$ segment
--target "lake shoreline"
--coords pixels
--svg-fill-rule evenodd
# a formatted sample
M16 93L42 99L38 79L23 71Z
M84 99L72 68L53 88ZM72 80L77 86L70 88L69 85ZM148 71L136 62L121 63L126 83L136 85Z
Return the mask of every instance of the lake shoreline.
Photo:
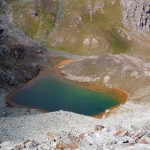
M29 106L18 104L12 101L12 99L11 99L17 92L30 87L32 85L38 80L39 80L48 74L51 73L51 75L70 84L72 84L76 86L78 86L92 90L94 90L98 91L103 92L108 95L114 98L118 101L119 101L119 104L115 106L109 108L106 110L110 110L107 112L106 111L95 115L92 115L92 117L99 118L103 117L103 115L106 115L109 111L109 113L113 110L118 108L120 105L125 104L128 100L128 93L125 91L121 89L119 89L107 87L106 86L94 83L82 82L74 81L66 79L64 75L60 72L59 67L66 64L70 63L78 60L66 60L62 61L50 69L45 70L40 72L38 76L28 82L23 86L17 89L11 93L8 94L8 96L6 96L6 103L13 107L24 108L24 107L30 110L30 109L34 109L43 112L41 113L49 112L49 111L42 109L30 106Z

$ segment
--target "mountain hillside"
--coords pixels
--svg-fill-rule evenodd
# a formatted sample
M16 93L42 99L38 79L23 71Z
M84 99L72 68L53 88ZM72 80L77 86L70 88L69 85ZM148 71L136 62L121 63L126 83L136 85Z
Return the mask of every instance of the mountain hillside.
M150 43L150 0L0 0L0 150L31 150L35 149L42 150L72 150L76 149L89 150L150 150ZM12 95L19 91L21 86L25 85L24 88L28 88L34 81L37 82L39 78L43 81L40 77L44 76L50 74L57 77L65 82L68 82L74 86L79 85L95 90L103 89L101 92L109 89L107 94L112 96L112 91L115 91L112 98L121 96L125 94L124 102L112 108L108 107L104 112L93 117L63 111L51 112L45 113L36 109L32 109L28 107L22 108L19 103L14 106ZM52 86L52 91L49 87L49 83L37 88L36 96L40 98L40 103L32 94L33 91L29 89L29 94L35 101L32 106L36 103L43 106L43 101L51 100L51 97L47 97L41 98L41 92L49 93L49 91L63 94L67 97L63 103L75 107L71 100L67 89L64 85L65 92L60 89L59 92L55 92L56 85L50 82ZM27 98L27 93L18 93L26 99L32 103L30 98ZM82 101L77 108L81 110L80 105L86 106L90 109L91 107ZM9 103L15 107L8 107L7 102ZM93 106L101 108L97 103ZM73 89L70 94L75 95ZM18 91L11 92L18 88ZM82 94L82 90L78 91ZM82 100L82 98L77 99Z
M148 53L150 46L150 26L149 28L150 20L150 14L149 1L147 0L142 1L138 0L134 0L130 1L126 0L79 0L66 1L64 0L44 0L41 4L40 0L36 1L32 0L28 1L18 1L11 2L7 0L10 8L11 6L11 11L12 21L28 35L40 42L45 46L49 48L53 48L57 50L62 51L68 52L73 54L88 55L100 55L106 53L111 53L115 54L122 53L128 54L135 57L138 57L144 60L149 61L150 57Z

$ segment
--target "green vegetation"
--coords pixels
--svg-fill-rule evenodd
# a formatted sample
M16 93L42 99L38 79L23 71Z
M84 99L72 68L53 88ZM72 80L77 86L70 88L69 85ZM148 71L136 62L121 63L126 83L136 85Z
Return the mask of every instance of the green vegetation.
M117 30L124 29L121 31L127 31L121 22L122 18L122 11L120 5L119 0L116 0L114 4L112 4L112 0L73 0L69 1L65 0L63 2L63 12L61 15L61 22L55 31L51 34L55 25L56 19L57 14L59 6L59 0L50 1L52 0L33 0L31 1L7 0L8 4L12 4L13 12L13 20L17 27L21 29L28 35L34 39L42 43L46 47L55 49L59 51L63 51L68 52L73 54L84 55L99 55L103 54L107 52L116 54L119 53L135 53L130 49L139 50L139 43L132 42L127 39L126 33L122 33ZM128 31L129 35L132 32Z
M65 0L64 4L64 9L63 18L61 23L58 29L55 33L54 35L49 38L48 37L48 42L49 46L54 44L52 43L57 43L52 47L61 51L66 51L70 53L76 54L85 55L101 54L109 51L114 53L125 52L126 50L120 50L120 46L122 49L121 45L124 45L120 42L124 42L124 40L118 38L121 38L118 34L116 39L110 31L112 27L122 27L121 18L121 10L120 5L118 0L113 6L112 1L108 0L103 1L105 2L104 7L95 10L97 6L100 1L98 0L85 1L86 0L74 0L70 2ZM90 43L85 46L84 45L84 39L88 39ZM58 37L64 40L61 43L57 42ZM96 39L97 41L97 45L93 44L92 41ZM90 11L89 4L92 9L90 13ZM72 39L75 39L75 42L72 42ZM115 42L112 42L113 39L115 39ZM107 45L111 45L108 48ZM115 49L115 45L116 43L116 47Z
M111 0L104 0L104 7L99 7L100 3L103 5L103 0L92 0L88 1L84 0L80 0L64 1L63 3L64 7L61 23L53 35L50 34L51 30L54 26L56 21L56 17L58 9L59 4L58 0L54 1L45 0L21 1L13 0L12 3L8 0L7 0L8 4L12 4L13 12L13 19L15 24L20 28L28 35L34 39L44 44L44 46L62 51L66 51L70 53L84 55L89 55L105 53L107 51L111 52L112 49L116 53L124 51L121 46L123 42L119 35L115 36L110 31L112 26L115 27L122 27L121 20L121 9L118 1L113 5ZM89 42L87 45L83 43L88 38ZM96 41L96 45L91 41ZM111 47L107 47L108 43Z
M44 41L47 36L51 30L54 26L55 25L56 17L58 9L58 1L51 1L47 0L47 1L38 0L34 0L32 1L14 1L10 4L12 4L13 12L13 20L17 27L18 27L24 31L25 33L26 34L37 40L41 42ZM10 3L9 0L8 2Z
M123 37L117 32L119 31L113 28L110 32L111 37L110 42L113 54L114 53L122 53L127 51L130 47L130 43Z

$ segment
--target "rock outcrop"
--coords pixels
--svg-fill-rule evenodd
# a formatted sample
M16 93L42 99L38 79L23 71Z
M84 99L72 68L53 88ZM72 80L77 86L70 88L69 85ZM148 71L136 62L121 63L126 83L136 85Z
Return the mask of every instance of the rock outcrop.
M135 32L140 33L150 34L150 1L148 0L121 0L121 4L122 4L124 8L123 17L123 23L125 26L130 28L131 27Z
M26 36L23 32L16 28L14 24L12 23L8 13L9 9L4 1L1 1L0 22L0 86L4 88L4 87L11 86L16 86L29 80L36 76L43 67L42 63L44 64L48 59L46 55L45 54L45 49L31 39Z

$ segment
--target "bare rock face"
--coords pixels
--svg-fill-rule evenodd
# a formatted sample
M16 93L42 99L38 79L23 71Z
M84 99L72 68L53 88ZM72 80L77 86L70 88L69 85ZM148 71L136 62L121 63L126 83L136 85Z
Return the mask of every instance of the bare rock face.
M36 76L43 67L42 68L42 63L46 62L48 59L46 55L45 54L44 48L34 41L26 36L22 31L16 28L14 24L10 21L10 16L6 13L10 10L9 9L4 1L1 1L0 22L0 87L5 88L17 86L31 79Z
M148 0L121 0L121 2L120 2L124 8L122 9L124 10L123 13L123 23L125 26L130 28L131 27L135 32L139 33L143 33L150 34L150 1Z

